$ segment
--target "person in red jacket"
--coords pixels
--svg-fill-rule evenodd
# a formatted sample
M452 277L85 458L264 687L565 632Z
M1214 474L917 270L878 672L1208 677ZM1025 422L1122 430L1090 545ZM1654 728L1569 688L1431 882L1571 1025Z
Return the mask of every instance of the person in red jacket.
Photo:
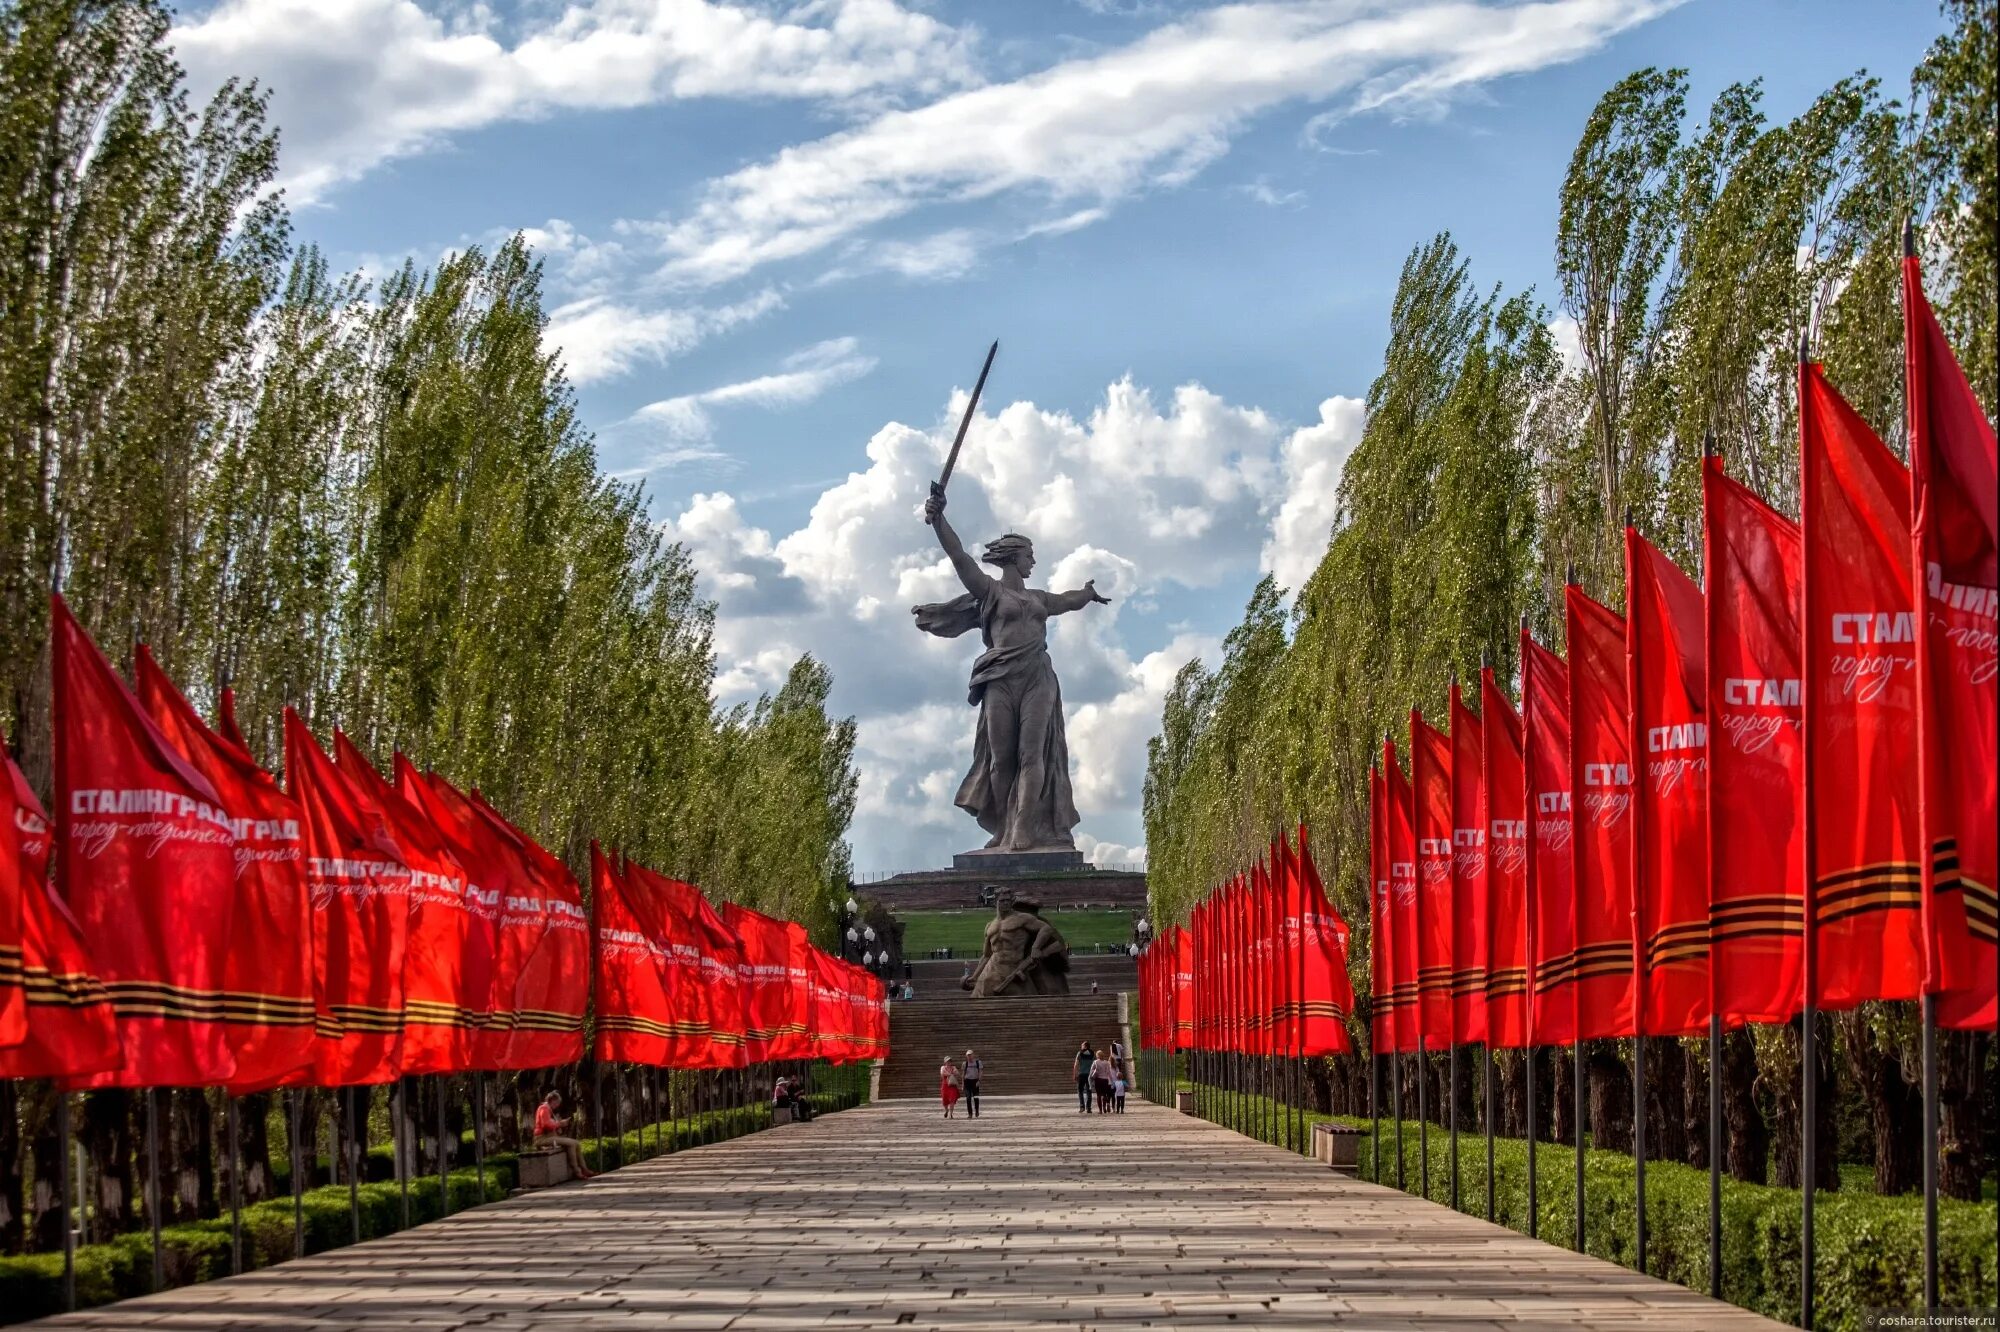
M536 1111L533 1129L533 1144L536 1148L557 1147L563 1151L575 1176L582 1180L593 1178L595 1173L585 1167L581 1153L581 1143L574 1137L568 1135L571 1119L566 1117L559 1118L556 1112L561 1108L562 1099L560 1091L551 1090Z

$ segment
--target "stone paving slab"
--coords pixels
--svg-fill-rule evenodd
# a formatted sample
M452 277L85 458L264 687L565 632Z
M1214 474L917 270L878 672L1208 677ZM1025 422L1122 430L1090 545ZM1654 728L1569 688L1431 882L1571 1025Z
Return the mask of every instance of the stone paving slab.
M1732 1332L1780 1325L1620 1267L1548 1245L1390 1189L1358 1182L1200 1120L1136 1101L1123 1116L1078 1116L1070 1097L985 1097L982 1119L944 1121L932 1102L891 1101L670 1156L254 1273L44 1321L36 1327L242 1332L258 1329L489 1329L493 1332L644 1332L651 1329L945 1329L956 1332L1045 1327L1127 1329L1651 1329Z

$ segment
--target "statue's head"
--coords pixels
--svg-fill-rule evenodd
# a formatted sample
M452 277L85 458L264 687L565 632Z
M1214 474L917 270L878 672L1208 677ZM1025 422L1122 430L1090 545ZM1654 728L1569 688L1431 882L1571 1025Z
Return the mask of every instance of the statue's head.
M1029 539L1019 534L1008 533L987 544L981 557L983 561L1003 569L1014 568L1024 579L1031 571L1035 562L1033 547Z

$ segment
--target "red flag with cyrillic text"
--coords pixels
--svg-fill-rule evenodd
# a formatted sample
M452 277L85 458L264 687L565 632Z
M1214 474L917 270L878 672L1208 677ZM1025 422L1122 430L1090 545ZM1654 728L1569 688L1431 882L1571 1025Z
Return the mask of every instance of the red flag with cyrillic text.
M209 781L230 821L235 840L235 892L229 918L230 941L225 961L222 1012L235 1065L229 1084L233 1091L247 1091L305 1079L314 1060L313 917L307 890L301 807L246 751L208 727L142 644L135 653L135 688L150 717L177 752Z
M1566 589L1567 640L1569 649L1571 790L1577 792L1573 868L1575 915L1574 975L1578 1029L1575 1035L1584 1039L1633 1035L1635 986L1631 841L1632 763L1628 726L1629 711L1624 620L1570 584Z
M1432 1050L1447 1047L1454 1042L1451 997L1453 949L1451 746L1449 740L1412 710L1410 720L1415 860L1418 888L1416 916L1420 1032Z
M1709 841L1711 968L1715 1010L1727 1024L1789 1022L1803 1003L1804 757L1801 718L1802 553L1799 528L1725 473L1720 458L1709 457L1703 467L1704 559L1707 581L1707 708L1711 719L1708 740L1710 790Z
M1538 643L1524 629L1521 635L1524 797L1530 820L1527 877L1533 1003L1530 1010L1535 1044L1565 1044L1576 1040L1574 831L1569 723L1569 683L1567 662Z
M1486 1041L1487 1028L1485 983L1489 949L1486 834L1483 817L1483 730L1480 717L1465 706L1457 681L1452 682L1449 695L1451 762L1450 768L1453 1040L1463 1043Z
M50 820L11 757L0 755L7 770L0 778L0 899L21 920L19 970L25 1019L22 1041L0 1050L0 1078L50 1077L65 1079L112 1072L120 1067L123 1058L112 1001L100 983L69 908L48 887L47 870L51 847Z
M1306 825L1299 825L1293 876L1298 885L1303 927L1301 966L1303 1032L1297 1054L1308 1056L1353 1053L1353 1044L1345 1021L1353 1009L1354 997L1348 967L1349 928L1325 890L1308 844Z
M1917 794L1916 604L1910 568L1909 473L1813 365L1800 368L1801 491L1804 564L1806 798L1809 804L1813 898L1808 918L1815 960L1816 1006L1838 1011L1872 999L1914 999L1922 987L1921 876Z
M1383 749L1383 772L1386 798L1387 861L1390 890L1391 917L1389 929L1396 1051L1417 1052L1422 1026L1419 1000L1418 881L1415 846L1414 793L1398 762L1393 741L1385 738Z
M1528 910L1526 888L1527 831L1521 719L1500 688L1491 668L1481 669L1482 752L1481 756L1483 800L1479 818L1486 836L1486 930L1488 941L1485 971L1487 1042L1497 1048L1521 1048L1528 1043Z
M294 710L287 708L284 719L287 787L302 811L308 891L314 914L314 975L317 1034L313 1080L319 1086L365 1085L389 1081L399 1074L404 1001L404 957L408 934L410 871L382 816L351 788Z
M1926 989L1938 994L1937 1021L1951 1028L1990 1028L1996 1021L1996 891L2000 886L1996 842L2000 833L2000 620L2000 462L1996 462L1996 436L1924 296L1918 259L1912 254L1903 267L1912 499L1912 539L1921 610L1916 649L1920 696L1923 844L1931 848L1925 897Z
M500 1067L519 1070L558 1066L582 1058L585 1011L592 977L591 932L580 887L565 863L504 817L475 788L469 799L494 835L514 848L528 870L527 895L503 901L502 931L513 931L517 946L534 943L512 972L511 1001L515 1015ZM496 985L497 1002L506 1003L509 992L503 981Z
M60 891L81 929L93 963L117 1013L123 1065L78 1081L79 1087L206 1086L227 1082L236 1067L226 1026L230 927L236 890L234 833L220 797L208 780L174 749L57 595L51 599L56 841Z

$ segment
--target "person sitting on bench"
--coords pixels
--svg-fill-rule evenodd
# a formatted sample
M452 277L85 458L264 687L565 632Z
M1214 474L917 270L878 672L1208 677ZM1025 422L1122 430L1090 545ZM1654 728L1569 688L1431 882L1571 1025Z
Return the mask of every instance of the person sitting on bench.
M536 1111L533 1129L533 1146L538 1149L557 1148L563 1152L576 1178L586 1180L593 1178L595 1173L585 1167L581 1152L581 1143L574 1137L568 1135L571 1118L558 1118L556 1112L561 1107L562 1097L559 1091L551 1090Z
M811 1117L810 1108L798 1085L790 1077L780 1077L774 1085L772 1102L774 1110L778 1107L789 1107L794 1122L807 1122Z

